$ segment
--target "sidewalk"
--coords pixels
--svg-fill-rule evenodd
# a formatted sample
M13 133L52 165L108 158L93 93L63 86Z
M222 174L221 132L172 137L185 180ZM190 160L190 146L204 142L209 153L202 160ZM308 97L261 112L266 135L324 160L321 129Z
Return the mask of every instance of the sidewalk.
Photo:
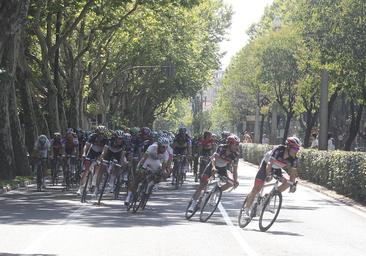
M301 180L303 179L298 178L298 183L303 186L307 187L325 195L326 195L338 201L347 205L355 208L366 213L366 205L362 205L362 204L350 198L343 195L341 195L336 192L332 190L330 190L322 186L313 183L306 180ZM258 169L258 166L248 162L246 162L241 159L240 158L240 162L245 166L249 166L247 167Z

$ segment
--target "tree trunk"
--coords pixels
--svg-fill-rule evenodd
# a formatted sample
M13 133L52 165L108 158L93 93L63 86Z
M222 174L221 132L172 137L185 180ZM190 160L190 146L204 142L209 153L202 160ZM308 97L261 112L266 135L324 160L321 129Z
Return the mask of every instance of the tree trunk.
M318 117L318 113L320 112L316 111L313 115L309 110L306 114L306 125L305 134L304 143L304 147L307 148L310 146L310 139L312 128L313 128Z
M20 148L23 143L21 136L16 136L22 133L21 132L18 117L16 109L14 79L15 81L16 68L19 49L19 37L28 11L29 1L8 0L0 2L0 30L2 34L0 38L0 68L2 73L0 77L0 146L0 178L7 179L12 178L16 172L16 160L23 157L18 156L18 147L16 149L17 159L14 155L13 144L19 143ZM15 141L13 141L13 136L14 135ZM18 123L17 126L15 119Z
M351 147L352 144L357 135L359 128L363 110L363 105L357 107L354 103L353 100L350 105L351 107L351 116L352 118L350 126L350 130L349 135L345 143L344 151L350 151ZM356 110L356 114L355 112Z
M286 112L286 121L284 133L283 138L282 144L283 143L285 142L287 137L288 137L288 135L290 124L293 114L293 112L289 111L290 112Z
M25 60L24 51L24 45L21 41L19 60L18 61L16 86L17 86L20 98L21 105L22 112L21 110L20 117L23 125L26 127L25 132L25 144L27 149L30 153L33 148L34 143L37 137L38 131L36 117L33 105L33 101L30 87L29 83L29 79L30 73L27 64Z

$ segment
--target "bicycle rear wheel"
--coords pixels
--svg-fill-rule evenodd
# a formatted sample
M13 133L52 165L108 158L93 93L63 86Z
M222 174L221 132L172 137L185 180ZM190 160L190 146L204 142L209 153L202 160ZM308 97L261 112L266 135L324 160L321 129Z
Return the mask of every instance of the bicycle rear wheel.
M247 201L247 197L246 197L240 210L238 218L238 224L240 228L244 228L245 227L250 223L251 219L245 218L244 213L244 211L245 205Z
M266 231L272 226L276 219L280 211L282 203L282 196L281 192L277 191L276 191L271 195L269 196L263 204L263 208L262 208L259 220L259 227L261 231Z
M203 206L200 213L200 221L202 222L206 222L213 214L217 208L218 205L221 199L222 193L222 189L217 186L215 186L209 193L205 199Z

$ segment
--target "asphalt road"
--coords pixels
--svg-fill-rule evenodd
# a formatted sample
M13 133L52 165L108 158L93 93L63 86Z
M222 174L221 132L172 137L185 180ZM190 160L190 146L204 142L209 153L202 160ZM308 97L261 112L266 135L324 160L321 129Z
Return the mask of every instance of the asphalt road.
M112 200L107 197L102 206L93 205L93 200L83 205L73 192L63 192L59 189L48 189L44 192L35 192L33 187L26 191L12 191L6 194L0 195L0 255L129 255L133 256L142 255L172 255L176 256L197 255L272 255L277 256L292 255L336 255L359 256L366 254L366 212L346 205L337 200L300 184L296 193L292 194L284 192L283 205L276 223L266 232L260 232L256 218L244 229L238 228L237 219L244 195L249 191L256 173L255 166L241 161L239 166L240 186L231 192L224 194L219 208L207 223L201 223L196 215L188 222L183 215L195 185L189 173L187 181L180 190L175 190L167 183L159 183L159 190L154 193L145 210L134 214L126 211L121 200Z

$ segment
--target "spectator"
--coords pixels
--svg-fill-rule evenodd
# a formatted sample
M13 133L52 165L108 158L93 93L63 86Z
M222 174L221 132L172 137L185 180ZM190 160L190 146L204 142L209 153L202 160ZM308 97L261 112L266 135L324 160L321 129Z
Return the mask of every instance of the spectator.
M312 139L311 148L318 149L319 144L317 136L318 135L314 133L313 135L312 133Z
M269 144L269 139L266 134L263 134L262 140L262 144Z
M331 134L328 134L328 150L332 151L330 150L335 150L335 148L334 139L333 139Z
M244 134L243 143L252 143L252 139L248 131L245 131Z

